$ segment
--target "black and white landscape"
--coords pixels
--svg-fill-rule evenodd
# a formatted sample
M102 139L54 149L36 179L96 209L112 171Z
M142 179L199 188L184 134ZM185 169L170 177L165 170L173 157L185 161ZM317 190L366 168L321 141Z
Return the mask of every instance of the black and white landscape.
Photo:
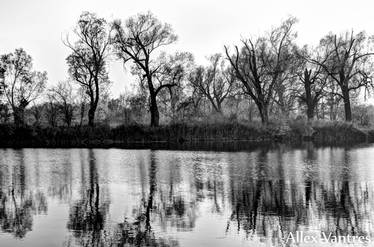
M318 0L311 2L291 0L282 1L144 0L93 0L1 0L0 5L0 246L70 247L149 246L213 247L240 246L374 246L374 85L374 23L373 4L367 0L350 1Z

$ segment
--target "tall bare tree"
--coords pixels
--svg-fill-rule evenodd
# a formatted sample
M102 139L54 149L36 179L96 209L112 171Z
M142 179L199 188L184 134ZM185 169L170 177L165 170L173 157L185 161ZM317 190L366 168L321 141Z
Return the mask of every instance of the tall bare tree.
M133 62L136 69L135 71L141 71L141 77L145 79L147 84L150 100L150 104L149 108L151 115L151 126L159 126L159 112L157 102L157 96L160 91L165 88L170 88L176 86L176 84L157 81L155 80L155 76L159 71L162 66L154 60L155 52L159 50L159 48L170 44L176 41L177 37L174 33L170 25L160 22L153 14L149 13L144 14L140 14L134 17L129 18L124 25L118 20L113 23L114 34L113 37L113 43L118 57L122 59L124 63L131 61Z
M1 58L1 67L5 70L3 83L4 93L9 104L12 110L15 124L19 126L24 124L24 116L25 108L41 94L45 87L47 79L47 72L32 71L32 58L22 49L16 49L15 52L4 55Z
M206 68L202 66L198 67L191 75L189 80L193 87L194 87L209 100L213 108L217 113L222 114L222 104L224 100L228 98L233 91L236 79L231 67L227 68L225 64L221 54L215 54L209 57L210 65Z
M267 124L269 120L269 106L275 95L275 88L280 85L287 78L285 75L291 63L290 58L291 54L290 51L293 41L296 36L292 29L297 20L291 17L283 22L280 27L274 29L267 35L256 40L248 39L242 41L242 47L235 46L235 50L234 54L230 54L228 47L225 46L226 55L233 69L237 78L242 84L245 92L253 99L257 106L263 124Z
M69 67L69 72L72 78L77 81L87 95L89 100L88 121L89 126L94 126L95 118L95 114L100 100L101 92L109 83L108 73L106 69L106 60L109 53L109 35L108 26L105 20L96 16L96 14L85 12L80 15L77 26L74 30L74 33L78 40L72 45L67 37L64 44L72 50L72 52L66 59Z
M351 98L350 94L354 91L360 90L362 88L367 90L372 89L373 85L372 78L370 57L374 54L373 40L364 33L366 32L362 32L355 34L353 31L338 35L330 33L320 41L320 45L326 49L328 53L328 59L326 63L322 63L318 61L314 60L314 62L322 67L332 80L335 83L339 86L341 92L334 92L340 97L341 97L344 103L345 117L346 121L352 121Z

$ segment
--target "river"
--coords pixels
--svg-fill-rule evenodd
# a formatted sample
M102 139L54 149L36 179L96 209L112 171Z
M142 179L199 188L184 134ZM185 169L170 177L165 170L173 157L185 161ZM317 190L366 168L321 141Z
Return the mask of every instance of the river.
M0 247L29 246L47 247L58 246L238 246L291 246L294 242L301 246L351 246L348 237L358 246L374 246L374 236L374 144L348 148L336 147L315 148L311 144L296 149L282 145L274 148L262 148L237 152L105 149L0 149Z

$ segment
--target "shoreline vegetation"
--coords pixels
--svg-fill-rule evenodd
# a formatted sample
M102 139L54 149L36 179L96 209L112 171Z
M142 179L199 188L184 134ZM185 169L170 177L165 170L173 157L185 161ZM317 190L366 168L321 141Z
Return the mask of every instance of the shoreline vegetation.
M64 127L47 127L29 126L17 127L13 125L0 125L0 148L134 148L183 149L206 150L243 150L261 147L270 147L275 144L282 143L296 146L305 142L320 146L328 145L335 146L368 143L374 141L374 130L359 128L355 124L338 121L318 121L310 122L303 120L293 120L282 124L278 123L273 123L266 126L234 122L208 123L193 123L189 124L183 123L153 127L137 125L129 126L122 125L115 127L104 125L93 127L86 126Z

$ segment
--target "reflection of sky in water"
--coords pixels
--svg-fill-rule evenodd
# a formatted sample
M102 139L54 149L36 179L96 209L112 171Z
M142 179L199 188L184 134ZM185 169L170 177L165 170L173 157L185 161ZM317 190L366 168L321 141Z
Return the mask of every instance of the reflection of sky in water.
M116 246L123 243L134 243L136 237L138 245L193 246L275 246L281 243L280 237L290 232L301 231L312 233L323 231L344 234L351 233L373 237L374 169L372 165L374 154L372 146L353 149L335 148L315 148L308 146L301 149L280 148L271 150L258 150L251 152L217 152L98 149L93 150L77 149L26 149L18 150L6 149L0 150L0 181L1 189L0 206L0 246L102 246Z

